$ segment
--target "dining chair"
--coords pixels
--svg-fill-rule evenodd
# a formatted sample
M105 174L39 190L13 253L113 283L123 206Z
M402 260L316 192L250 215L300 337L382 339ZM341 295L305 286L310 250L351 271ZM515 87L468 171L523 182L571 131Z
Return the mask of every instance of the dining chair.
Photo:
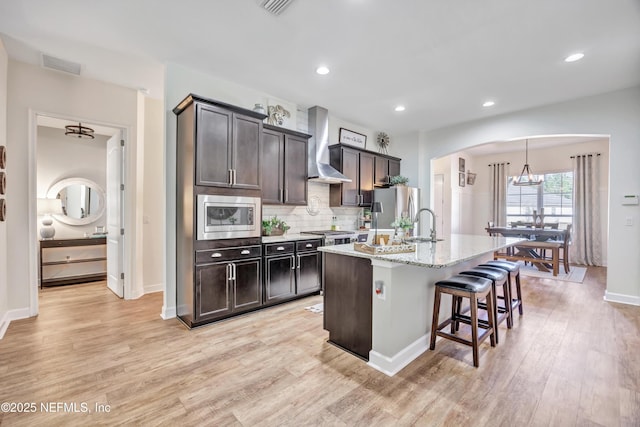
M561 254L561 260L563 264L566 273L570 273L569 258L569 247L572 242L571 236L572 224L568 224L564 234L564 237L562 241Z

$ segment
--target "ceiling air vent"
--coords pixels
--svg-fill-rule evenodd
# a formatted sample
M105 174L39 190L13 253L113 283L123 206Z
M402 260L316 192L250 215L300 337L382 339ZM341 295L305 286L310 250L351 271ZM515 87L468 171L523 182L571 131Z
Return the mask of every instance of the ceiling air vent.
M271 13L275 15L279 15L293 0L261 0L261 6L266 10Z
M80 75L81 69L81 64L65 60L45 54L42 54L42 63L43 67L72 74L76 75Z

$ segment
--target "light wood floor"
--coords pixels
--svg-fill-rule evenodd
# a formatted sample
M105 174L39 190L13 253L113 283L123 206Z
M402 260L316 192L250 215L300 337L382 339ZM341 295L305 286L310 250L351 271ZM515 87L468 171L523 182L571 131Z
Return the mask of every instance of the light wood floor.
M189 331L176 320L163 321L159 316L163 295L154 293L135 301L120 301L102 283L47 289L40 296L40 317L12 322L0 346L0 402L53 402L86 403L92 413L42 413L28 414L0 413L0 424L33 426L72 425L185 425L246 426L262 425L399 426L528 426L640 426L640 308L603 302L605 269L590 267L584 284L523 277L525 313L508 332L503 323L500 344L492 349L486 341L482 346L480 368L472 368L470 348L439 339L435 352L428 351L391 379L367 366L364 362L326 343L327 334L322 328L322 316L303 309L322 300L314 297ZM110 405L110 413L93 413L96 404Z

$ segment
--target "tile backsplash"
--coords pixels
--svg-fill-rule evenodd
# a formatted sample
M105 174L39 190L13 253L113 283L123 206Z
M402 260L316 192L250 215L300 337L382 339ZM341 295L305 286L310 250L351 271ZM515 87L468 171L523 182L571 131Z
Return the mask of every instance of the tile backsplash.
M332 223L332 217L336 217L336 225L342 230L358 230L358 220L361 210L361 208L329 207L329 185L310 181L308 184L308 199L310 203L306 206L293 206L263 205L262 210L262 215L265 219L273 216L277 216L285 221L292 228L287 232L292 233L298 233L302 231L323 230L329 230ZM309 207L312 201L317 201L317 214L313 215L309 212L316 212Z

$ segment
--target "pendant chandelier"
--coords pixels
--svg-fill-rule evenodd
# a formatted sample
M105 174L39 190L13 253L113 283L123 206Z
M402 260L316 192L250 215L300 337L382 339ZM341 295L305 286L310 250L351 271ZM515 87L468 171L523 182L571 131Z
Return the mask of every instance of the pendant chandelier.
M69 125L65 126L65 135L74 136L78 138L85 138L94 139L94 129L81 125L79 122L78 125Z
M526 141L525 159L525 163L521 173L518 178L514 179L513 185L518 186L529 186L540 185L543 181L542 176L534 175L531 171L530 167L528 163L528 138Z

